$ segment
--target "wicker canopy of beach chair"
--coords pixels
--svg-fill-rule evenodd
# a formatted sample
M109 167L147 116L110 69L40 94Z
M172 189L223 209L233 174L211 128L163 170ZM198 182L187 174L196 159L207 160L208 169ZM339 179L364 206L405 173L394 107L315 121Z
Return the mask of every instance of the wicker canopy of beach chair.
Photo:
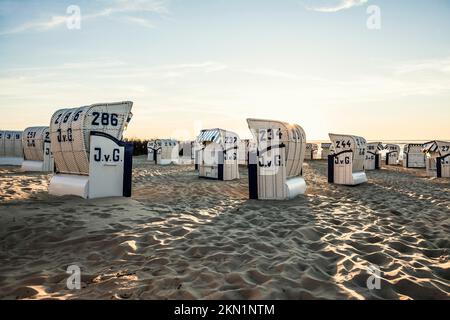
M301 194L304 194L306 190L306 184L302 174L302 168L306 151L306 136L304 130L298 124L289 124L281 121L254 119L247 119L248 125L256 144L256 148L251 148L249 159L249 199L274 200L282 200L291 199Z
M431 177L444 178L450 178L450 142L442 141L431 141L423 145L423 152L427 155L426 163L427 175Z
M312 160L317 159L317 156L319 148L318 144L312 143L307 143L306 145L305 160Z
M51 144L49 127L43 126L36 127L30 127L25 129L23 135L23 142L22 140L24 159L22 166L22 171L27 172L53 172L54 168L54 161L51 149Z
M421 169L426 168L426 156L424 152L423 151L424 145L421 143L411 143L405 145L403 151L403 166L406 168L419 168Z
M399 161L401 149L399 145L395 144L386 144L384 149L387 150L386 157L386 165L392 165L394 166L399 164Z
M178 164L179 160L179 144L177 140L171 139L156 139L148 141L148 160L153 162L158 165Z
M236 133L217 128L215 129L208 129L202 130L196 140L197 143L201 146L199 150L196 151L196 163L200 178L206 178L220 180L232 180L239 179L238 154L238 146L240 141L239 137Z
M0 131L0 165L15 166L21 166L23 162L23 150L22 141L23 131Z
M131 111L133 103L128 101L113 103L97 104L76 108L58 110L51 118L50 129L51 148L54 158L56 172L50 181L49 192L54 195L76 195L85 198L95 198L115 196L131 196L132 153L133 145L122 141L122 135L132 117Z
M332 143L321 143L321 159L324 160L328 160L328 156L332 153Z
M367 143L366 147L365 164L365 170L370 171L375 170L379 170L381 167L381 153L380 153L384 148L381 142L373 142L371 143Z
M362 137L340 134L331 134L330 132L329 136L333 144L333 148L334 152L328 157L328 181L331 183L346 185L357 185L368 181L364 169L366 149L366 140Z

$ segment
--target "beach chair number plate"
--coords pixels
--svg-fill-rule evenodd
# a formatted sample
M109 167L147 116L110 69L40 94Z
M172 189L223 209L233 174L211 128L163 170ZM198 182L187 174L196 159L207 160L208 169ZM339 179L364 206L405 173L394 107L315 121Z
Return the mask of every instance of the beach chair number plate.
M35 132L28 132L27 135L27 146L30 147L34 147L36 146L35 139L37 133Z
M352 145L350 140L346 141L336 141L336 149L341 149L341 148L345 149L349 149L353 146Z
M281 140L283 134L282 133L281 129L280 128L275 130L271 129L260 129L259 132L259 141L262 142L276 139ZM276 132L274 135L274 131Z
M92 121L92 125L97 126L102 125L107 126L111 125L112 126L117 126L118 124L118 114L112 113L113 114L105 113L93 112L92 115L94 117ZM99 118L101 123L100 125L99 120Z
M226 136L225 139L225 144L236 144L237 142L237 137Z

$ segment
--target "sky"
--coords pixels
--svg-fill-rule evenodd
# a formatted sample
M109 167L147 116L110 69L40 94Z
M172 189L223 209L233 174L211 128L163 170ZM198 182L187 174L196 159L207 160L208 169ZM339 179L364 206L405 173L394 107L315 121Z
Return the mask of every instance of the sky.
M271 119L296 123L303 127L309 140L326 140L329 132L360 135L369 140L417 140L450 139L450 1L444 0L187 0L102 0L16 1L0 0L0 129L7 130L48 124L51 116L57 109L104 102L133 101L133 118L126 133L127 137L193 139L202 128L222 128L236 132L243 138L251 137L245 118Z

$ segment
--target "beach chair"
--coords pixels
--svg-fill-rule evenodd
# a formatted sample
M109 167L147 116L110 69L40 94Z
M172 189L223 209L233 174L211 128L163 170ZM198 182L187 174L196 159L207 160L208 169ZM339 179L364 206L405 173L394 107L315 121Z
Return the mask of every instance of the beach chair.
M328 160L328 156L332 153L331 147L332 149L332 143L321 143L321 159L324 160Z
M53 153L56 171L50 182L49 193L56 196L69 195L74 195L86 198L95 198L119 196L131 197L131 185L133 144L121 141L123 132L131 120L132 115L131 111L133 103L127 101L114 103L98 104L77 108L59 110L52 115L50 126L51 152Z
M153 162L158 165L178 164L179 160L179 145L178 141L171 139L156 139L148 141L148 160Z
M147 160L153 162L154 162L155 165L157 163L158 151L158 147L156 141L157 140L150 140L147 145L148 155Z
M194 142L192 141L183 141L179 142L179 159L178 164L185 165L190 165L194 163L194 155L193 151L194 147Z
M49 127L43 126L38 127L30 127L25 129L23 135L23 142L22 140L24 159L21 170L25 172L54 172L54 161L51 149L50 132Z
M390 165L394 166L399 164L400 150L401 149L399 145L395 144L386 144L385 149L386 151L387 149L386 158L386 165Z
M196 142L200 145L200 149L197 152L197 158L196 160L200 178L205 178L225 181L230 180L239 179L238 156L238 152L239 138L237 134L232 132L217 128L215 129L210 129L202 130L196 140Z
M249 199L274 200L282 200L291 199L301 194L304 194L306 190L306 183L302 175L302 168L306 151L306 138L304 130L298 125L278 121L255 119L247 119L249 128L254 138L255 144L255 148L250 148L249 163L248 169L249 173Z
M442 141L430 141L432 142L425 143L423 147L423 152L427 155L426 164L427 175L431 177L444 178L450 178L450 142Z
M330 140L332 141L334 153L328 157L328 179L329 183L348 185L356 185L364 183L368 181L364 170L364 168L366 149L366 140L361 137L351 135L335 134L329 134Z
M21 166L23 162L23 150L22 141L23 131L0 131L0 165L13 166Z
M379 170L381 167L381 152L384 148L381 142L373 142L371 143L367 143L366 147L365 164L365 169L366 171Z
M421 169L426 168L426 156L423 150L424 145L421 143L412 144L410 143L411 144L407 144L404 146L403 157L403 166L406 168L419 168Z
M317 155L319 147L318 144L312 143L307 143L306 146L305 160L313 160L317 158Z

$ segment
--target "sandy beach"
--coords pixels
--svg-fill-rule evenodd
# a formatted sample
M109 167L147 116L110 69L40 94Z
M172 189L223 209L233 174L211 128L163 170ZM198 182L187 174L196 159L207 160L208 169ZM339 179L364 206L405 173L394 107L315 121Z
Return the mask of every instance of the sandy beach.
M132 199L116 198L85 200L73 197L55 197L47 194L50 175L20 173L19 169L0 167L0 299L323 299L450 299L450 180L427 178L424 170L414 170L397 167L384 167L382 171L367 172L369 183L354 187L327 184L325 161L309 161L304 164L304 176L309 188L305 195L289 201L262 201L248 200L246 168L240 167L241 180L228 182L198 179L193 166L157 166L146 163L145 157L135 157L134 162ZM81 267L82 290L70 290L66 288L67 267L74 264ZM381 288L372 290L367 287L368 267L376 264L381 270Z

